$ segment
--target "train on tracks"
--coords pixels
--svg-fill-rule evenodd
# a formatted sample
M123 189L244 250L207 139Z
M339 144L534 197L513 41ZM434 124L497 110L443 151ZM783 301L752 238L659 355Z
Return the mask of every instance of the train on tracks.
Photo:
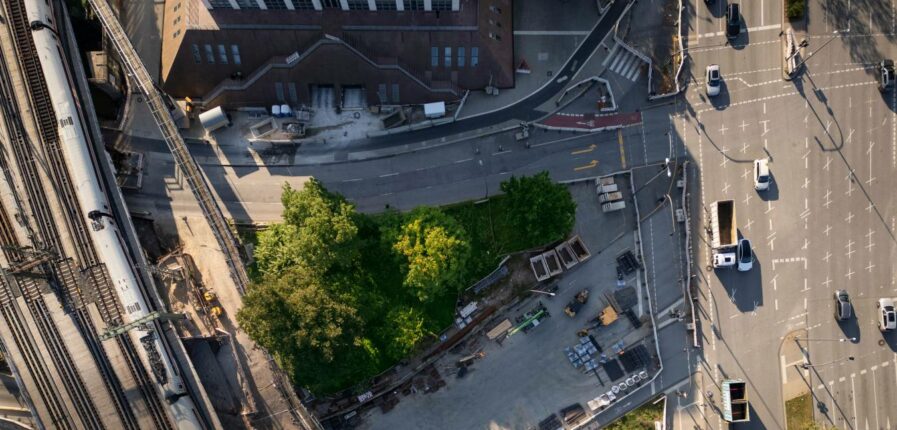
M128 255L124 241L111 211L109 201L102 188L98 168L86 136L84 119L74 93L75 84L69 72L52 7L47 0L24 0L32 37L50 96L57 121L59 139L81 211L88 218L89 234L99 257L106 266L116 293L123 308L125 323L135 322L152 311L143 295L134 267ZM122 335L130 336L144 365L151 370L168 404L175 425L180 429L202 429L203 425L192 399L188 394L179 370L157 330L157 323L150 322L139 326Z

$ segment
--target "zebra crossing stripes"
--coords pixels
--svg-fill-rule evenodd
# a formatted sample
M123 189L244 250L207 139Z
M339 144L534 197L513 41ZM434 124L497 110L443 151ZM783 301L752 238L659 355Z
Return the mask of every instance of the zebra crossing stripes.
M618 44L615 44L608 57L601 63L606 66L609 64L609 69L614 72L631 81L636 81L640 75L642 62L640 58L628 50L622 47Z

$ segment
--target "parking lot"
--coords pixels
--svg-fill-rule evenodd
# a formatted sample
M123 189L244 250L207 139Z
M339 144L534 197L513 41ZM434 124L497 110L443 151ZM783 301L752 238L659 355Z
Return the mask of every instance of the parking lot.
M572 234L581 236L592 257L560 275L533 287L545 291L557 285L556 296L535 293L500 312L463 344L455 348L433 366L445 384L416 385L406 394L400 393L398 404L388 413L375 408L368 412L360 429L424 429L453 428L528 429L568 406L579 403L588 412L587 403L640 372L649 378L657 372L656 348L653 338L647 291L643 284L646 274L639 270L625 273L618 282L617 257L630 250L640 264L636 217L628 175L617 176L616 181L623 193L628 207L615 212L602 213L594 180L569 185L577 206L577 221ZM543 308L549 316L541 318L539 324L492 341L484 334L506 319L515 326ZM565 314L564 308L583 289L589 290L589 299L573 318ZM674 241L652 239L650 244L654 253L676 256ZM596 319L612 301L620 312L612 323L614 311L605 314L608 326L600 326ZM679 297L678 288L669 288L661 295L666 308ZM677 273L674 258L660 262L674 279ZM665 217L667 228L671 221L668 209L650 215L651 219ZM636 176L642 182L650 180L656 169ZM457 362L463 359L474 362L460 373ZM655 185L666 190L668 181L663 174ZM656 201L639 207L643 212L657 206ZM592 353L583 361L575 351ZM586 327L593 341L580 336ZM635 387L617 391L620 398ZM649 188L639 194L654 197ZM586 363L591 360L597 369L593 371ZM653 299L656 307L657 293L652 291ZM631 308L630 318L623 312ZM665 280L664 285L675 284Z

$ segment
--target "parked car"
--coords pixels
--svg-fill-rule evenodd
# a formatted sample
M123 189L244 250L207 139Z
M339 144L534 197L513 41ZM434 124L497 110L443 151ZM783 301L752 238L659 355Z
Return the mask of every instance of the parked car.
M748 239L743 238L738 241L737 250L738 259L737 270L743 272L752 270L753 260L753 255L751 243Z
M897 329L897 311L895 311L895 307L894 300L890 298L880 298L876 304L880 311L879 321L878 323L880 331L885 332Z
M841 289L834 292L835 303L835 318L839 321L845 321L850 319L852 315L852 308L848 294L845 290Z
M770 185L770 179L768 159L762 159L754 160L754 186L756 191L764 191L768 189Z
M727 8L726 17L726 37L730 40L737 38L740 32L740 13L739 4L735 3L730 3Z
M712 259L713 257L713 268L730 268L735 266L736 262L736 253L714 253Z
M708 96L716 96L720 93L721 85L721 77L719 65L715 64L711 64L706 67L706 91Z
M882 92L888 91L893 88L894 84L895 72L893 60L887 59L882 59L877 66L878 89Z

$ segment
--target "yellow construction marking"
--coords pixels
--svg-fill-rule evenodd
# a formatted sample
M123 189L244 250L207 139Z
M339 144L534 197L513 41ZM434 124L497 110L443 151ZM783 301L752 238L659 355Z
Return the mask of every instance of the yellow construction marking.
M571 152L571 155L578 155L591 152L598 146L595 144L591 144L590 146L585 149L583 149Z
M574 170L575 171L590 169L598 166L598 160L590 160L592 161L588 164L583 166L575 167Z
M625 154L624 143L622 132L621 129L618 129L618 138L620 154L622 167L624 170L627 166Z

